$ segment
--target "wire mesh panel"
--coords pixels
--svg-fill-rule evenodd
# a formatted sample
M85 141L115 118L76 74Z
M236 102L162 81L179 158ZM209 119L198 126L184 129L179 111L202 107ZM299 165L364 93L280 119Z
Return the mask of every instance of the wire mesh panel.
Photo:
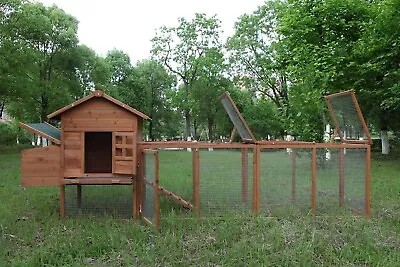
M358 109L358 104L353 92L349 91L341 94L333 95L326 97L327 103L329 108L330 108L333 121L339 129L343 140L370 140L370 136L369 131L363 123L363 118L361 113Z
M157 151L153 150L144 150L144 154L145 160L143 194L143 198L142 215L146 222L151 224L158 228L159 226L159 180L158 173L159 169L158 162L158 155Z
M65 210L66 216L72 217L79 216L93 216L97 217L106 216L110 216L120 218L128 218L132 217L132 200L133 202L132 186L116 185L67 185L65 188Z
M342 175L340 171L342 162L340 157L341 149L326 149L322 148L317 150L317 154L316 161L317 166L316 179L316 192L317 214L322 215L332 215L336 214L340 212L339 192L340 180L340 175Z
M262 149L260 155L260 212L265 215L274 216L289 214L293 211L293 207L296 206L296 211L307 213L310 209L311 199L311 149Z
M169 214L172 212L180 216L184 216L186 215L191 216L192 214L189 209L182 204L184 202L193 203L193 171L192 160L193 152L185 149L173 148L169 148L167 149L159 150L160 185L163 189L161 193L162 200L160 204L161 211Z
M250 213L252 205L253 167L252 169L253 159L253 153L252 149L214 149L210 151L207 149L200 149L200 208L200 216L222 216L231 213L237 214L242 213Z
M228 93L224 93L221 97L221 102L228 115L235 127L239 134L243 140L250 140L255 141L254 137L243 118L236 107L233 101Z
M344 162L344 186L343 184L344 192L344 205L354 211L361 214L365 214L365 186L366 188L365 178L367 169L366 168L366 149L359 148L355 149L346 148L343 152Z

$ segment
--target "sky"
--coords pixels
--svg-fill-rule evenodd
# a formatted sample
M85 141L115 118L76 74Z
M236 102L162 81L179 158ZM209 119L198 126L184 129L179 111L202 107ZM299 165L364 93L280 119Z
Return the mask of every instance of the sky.
M54 4L69 14L73 15L79 21L78 36L81 44L84 44L93 49L101 56L105 56L108 51L115 48L123 51L129 55L132 63L150 57L151 43L151 39L155 36L156 30L162 26L172 27L177 25L179 17L184 17L188 19L192 19L195 13L204 13L211 16L216 14L218 19L222 21L223 38L226 38L234 33L233 27L235 22L240 15L254 11L258 6L263 4L265 0L238 0L234 1L222 0L132 0L115 0L109 1L97 0L38 0L47 6Z

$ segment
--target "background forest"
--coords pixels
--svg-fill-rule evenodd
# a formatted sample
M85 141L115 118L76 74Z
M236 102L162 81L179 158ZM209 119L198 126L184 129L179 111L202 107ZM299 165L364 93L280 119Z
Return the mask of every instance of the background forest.
M323 100L323 95L351 89L355 90L365 117L372 132L382 139L385 154L389 153L389 138L395 144L400 132L400 30L398 23L400 17L400 0L272 0L257 8L253 13L240 15L235 25L235 33L226 40L221 37L221 22L217 17L198 14L191 18L180 18L175 26L166 25L158 29L152 41L151 57L134 63L124 51L111 50L104 57L78 41L78 20L56 6L47 7L40 3L21 0L0 0L0 116L5 111L18 121L31 122L47 121L46 115L88 94L95 89L100 89L148 115L153 119L146 125L146 133L151 140L178 138L189 136L202 140L216 140L222 136L229 136L232 126L219 102L219 95L225 91L229 91L257 138L273 138L280 139L289 134L300 140L322 141L325 126L329 121ZM5 137L17 131L15 124L0 125L2 143L13 142Z

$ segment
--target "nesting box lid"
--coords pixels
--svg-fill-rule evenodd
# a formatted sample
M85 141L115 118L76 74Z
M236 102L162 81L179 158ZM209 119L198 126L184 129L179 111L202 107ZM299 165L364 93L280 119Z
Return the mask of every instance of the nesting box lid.
M104 93L103 91L99 90L95 90L93 93L87 96L76 101L71 104L60 109L52 113L47 116L49 119L54 118L59 118L60 115L65 112L76 107L85 102L95 97L100 97L105 99L111 102L116 105L121 107L130 112L144 119L150 119L148 116L141 112L133 108L128 105L123 103Z

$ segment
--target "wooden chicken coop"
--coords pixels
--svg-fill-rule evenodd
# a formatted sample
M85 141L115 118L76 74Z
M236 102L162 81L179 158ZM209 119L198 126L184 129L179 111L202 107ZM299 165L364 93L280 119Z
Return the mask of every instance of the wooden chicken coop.
M65 190L65 185L77 185L78 202L80 201L82 192L81 185L130 185L135 186L138 162L137 143L142 139L142 122L149 117L135 109L109 96L101 91L95 90L92 94L81 99L48 115L49 119L58 119L61 123L60 129L54 127L47 123L29 124L20 123L20 126L50 141L55 145L25 150L22 153L22 186L60 186L60 215L64 218ZM137 216L137 209L133 203L133 215ZM137 196L131 196L134 203Z

